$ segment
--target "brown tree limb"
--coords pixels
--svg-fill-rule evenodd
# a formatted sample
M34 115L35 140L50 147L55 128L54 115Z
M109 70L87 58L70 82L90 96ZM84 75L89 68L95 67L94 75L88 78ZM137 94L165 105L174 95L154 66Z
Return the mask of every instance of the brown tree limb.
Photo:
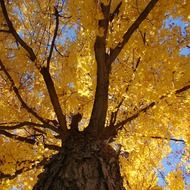
M44 127L44 125L36 123L25 121L23 122L18 122L14 123L14 126L13 123L8 123L6 124L2 123L2 125L0 122L0 129L3 130L11 130L20 129L25 126L31 126Z
M107 138L107 139L111 138L111 139L117 135L117 131L123 128L124 126L125 125L135 119L139 117L140 115L141 114L146 112L156 105L162 100L168 97L171 93L167 93L167 94L160 96L157 101L154 101L150 103L144 107L140 109L135 113L129 117L128 117L124 120L119 122L115 125L113 127L109 127L111 126L105 128L103 132L102 137ZM172 93L177 95L186 91L190 89L190 84L189 84L185 85L185 86L174 91L174 92Z
M49 66L51 59L55 42L55 41L57 34L59 21L58 23L58 14L57 12L56 21L56 26L54 35L52 43L50 50L50 53L47 60L47 69L43 68L41 68L40 72L42 75L47 88L48 92L50 96L50 99L57 117L60 124L59 130L60 128L60 133L64 133L63 132L66 134L67 127L66 126L66 118L62 111L54 85L52 78L49 72ZM27 45L25 41L20 38L20 37L13 26L13 25L8 15L4 1L5 0L2 0L1 3L2 10L6 21L8 25L10 31L21 46L29 53L31 61L35 62L34 61L36 60L36 56L31 48ZM44 119L39 116L39 115L26 105L26 104L23 100L18 92L18 90L15 85L11 85L13 86L13 89L19 100L26 109L41 121L44 120ZM14 83L13 79L11 83L14 84Z
M64 115L60 104L59 101L54 84L54 83L50 74L48 68L44 67L42 67L40 71L40 72L42 75L46 85L49 95L51 102L55 112L60 125L59 127L61 134L59 135L66 135L67 131L66 116Z
M187 85L175 91L175 94L179 94L180 93L185 92L185 91L190 89L190 84L188 85Z
M41 124L27 121L23 121L25 122L18 122L4 123L0 123L0 129L5 130L11 130L20 129L24 127L25 126L29 126L34 128L35 127L46 129L46 128L51 130L57 133L60 131L53 126L45 124Z
M55 11L56 23L55 27L54 34L51 44L49 55L47 59L47 69L49 70L51 58L52 58L53 50L55 45L55 41L58 33L59 23L59 15L58 11L56 7L54 7Z
M92 111L89 124L87 129L86 130L90 132L93 136L97 137L101 132L104 127L105 123L108 106L108 96L109 76L110 70L109 57L106 53L106 39L108 30L109 22L110 10L110 6L111 0L108 5L104 5L103 3L100 3L101 9L104 16L104 18L103 19L98 21L98 28L101 32L103 29L103 34L97 34L94 46L95 56L96 61L97 65L97 79L95 97Z
M1 130L0 128L0 135L3 135L11 139L20 141L21 142L22 142L33 145L37 143L35 139L31 139L26 137L19 136L8 132L4 130ZM49 148L47 149L59 151L61 148L61 147L55 145L49 144L44 144L44 148Z
M0 32L7 33L11 33L9 30L1 29L0 28Z
M119 10L122 4L122 0L117 6L113 12L113 13L110 14L110 22L112 22L116 15L117 16L119 14Z
M141 113L145 112L151 108L155 105L159 103L162 100L168 97L169 94L170 96L170 93L168 93L165 95L160 96L158 101L157 102L155 101L152 102L143 108L141 109L136 113L130 117L123 121L122 121L115 125L116 128L118 128L133 120L134 119L136 119ZM190 89L190 84L186 85L183 87L174 91L173 93L177 95L178 94L182 93Z
M64 138L67 132L67 128L66 117L63 113L59 100L55 87L54 83L49 70L54 47L55 47L55 41L58 34L59 24L59 15L58 11L56 7L54 7L55 11L56 23L53 38L51 44L49 55L47 59L47 67L43 67L40 69L40 73L42 74L46 87L48 91L49 96L55 113L57 117L59 123L59 127L58 125L60 135Z
M33 161L29 160L25 160L25 162L29 163L28 162L32 165L29 167L24 167L20 169L16 170L14 174L7 174L0 171L0 179L7 179L11 180L17 177L19 177L17 176L23 173L31 170L35 168L38 168L45 165L47 163L48 159L49 158L43 158L41 161L37 160ZM35 163L38 162L37 164Z
M12 34L17 42L26 50L29 55L29 58L33 61L37 60L36 59L36 56L32 48L19 36L14 27L12 22L9 17L8 14L5 4L4 0L1 0L0 2L3 14L8 26L9 30Z
M110 61L111 63L114 62L114 61L119 54L123 48L126 43L127 45L127 43L132 35L140 25L147 17L151 10L154 8L156 4L159 0L151 0L146 7L141 13L137 19L135 21L129 28L125 34L123 36L123 41L118 44L114 49L111 49L110 54Z

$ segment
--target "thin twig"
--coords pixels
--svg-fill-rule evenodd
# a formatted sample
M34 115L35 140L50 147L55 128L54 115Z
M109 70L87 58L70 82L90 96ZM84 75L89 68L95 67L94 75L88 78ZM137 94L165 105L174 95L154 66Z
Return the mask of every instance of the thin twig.
M47 69L49 70L51 58L52 58L53 50L55 45L55 41L58 33L59 23L59 16L57 8L56 7L54 8L55 10L56 24L54 32L54 34L51 44L49 55L47 59Z

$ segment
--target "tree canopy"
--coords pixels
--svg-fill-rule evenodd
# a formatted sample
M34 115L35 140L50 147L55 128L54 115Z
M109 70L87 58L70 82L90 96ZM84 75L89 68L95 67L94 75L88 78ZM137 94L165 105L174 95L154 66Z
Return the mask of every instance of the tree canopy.
M124 0L32 0L0 0L0 139L0 189L11 189L15 187L26 190L32 189L37 179L37 175L43 171L43 166L52 155L59 151L67 135L67 131L71 128L75 118L79 124L79 131L88 130L95 136L109 142L115 149L119 147L121 173L126 189L139 190L158 190L166 187L171 190L181 190L190 188L190 111L190 3L186 0ZM172 146L182 146L174 157L178 156L179 160L169 164L167 161L173 150ZM73 117L80 113L81 118ZM167 171L172 164L173 168Z

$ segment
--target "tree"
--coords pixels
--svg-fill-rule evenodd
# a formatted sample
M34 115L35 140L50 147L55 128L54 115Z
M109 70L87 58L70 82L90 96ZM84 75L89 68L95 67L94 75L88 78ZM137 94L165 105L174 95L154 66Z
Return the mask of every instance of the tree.
M111 189L149 189L154 190L163 188L158 185L158 172L161 167L161 162L170 152L170 142L183 143L184 145L182 158L176 169L166 176L162 175L170 189L183 189L185 185L184 171L189 172L189 149L190 139L189 116L190 100L189 96L190 82L189 72L190 68L188 51L189 47L190 6L186 1L176 0L169 3L163 0L113 0L94 0L84 1L80 0L58 1L1 0L0 21L0 115L0 140L1 144L0 171L1 189L11 189L13 185L23 189L44 190L79 189L84 190ZM185 27L181 29L183 23Z

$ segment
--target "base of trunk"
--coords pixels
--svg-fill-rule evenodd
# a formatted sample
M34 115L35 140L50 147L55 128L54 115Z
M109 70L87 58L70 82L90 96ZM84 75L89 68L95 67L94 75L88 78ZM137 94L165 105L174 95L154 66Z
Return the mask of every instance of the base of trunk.
M92 139L88 138L83 134L78 133L70 136L67 141L66 141L62 151L52 157L47 165L44 167L45 171L39 175L39 180L32 190L124 190L123 183L122 179L120 175L118 156L115 152L110 146L105 144L100 141L95 141Z

